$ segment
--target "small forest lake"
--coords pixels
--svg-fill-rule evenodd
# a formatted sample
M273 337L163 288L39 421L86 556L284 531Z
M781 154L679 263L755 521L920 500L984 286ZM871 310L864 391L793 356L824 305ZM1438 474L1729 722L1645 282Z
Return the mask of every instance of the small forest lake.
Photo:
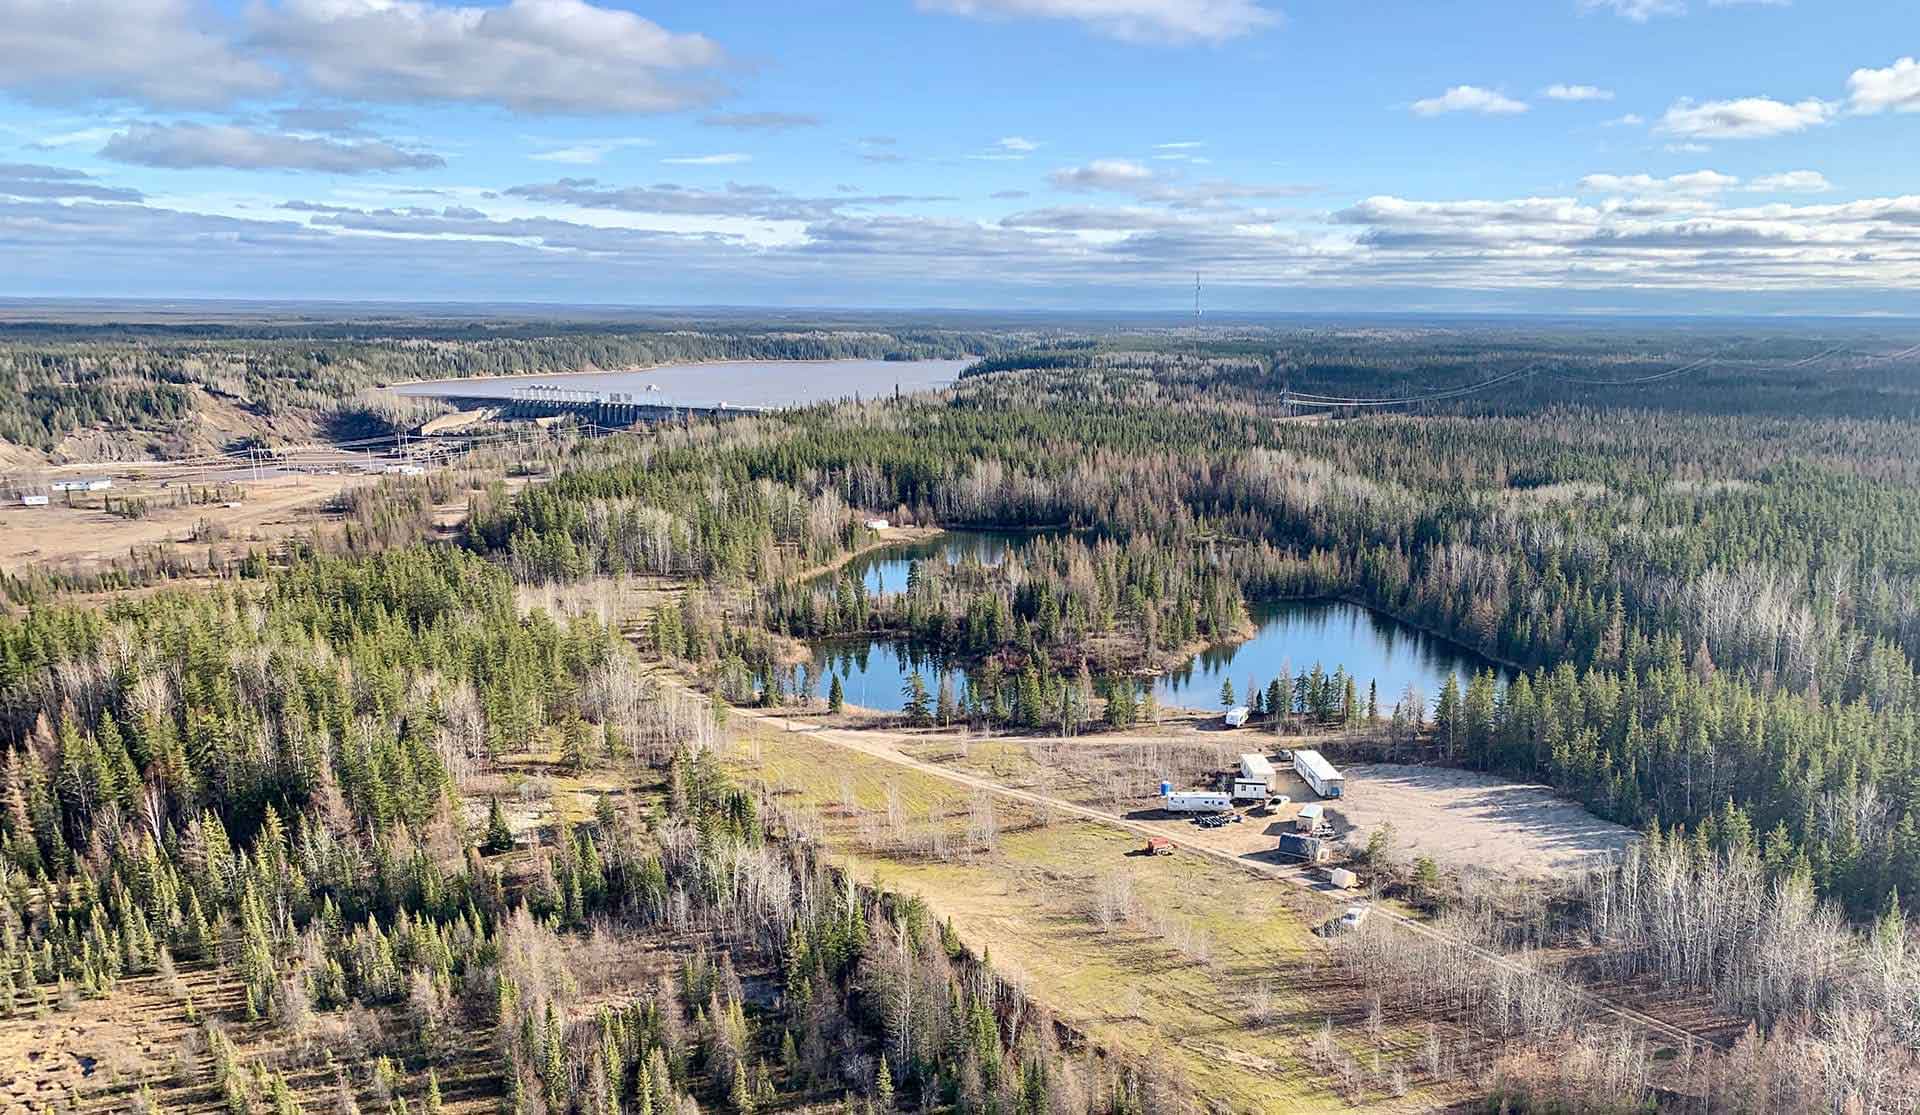
M1357 604L1339 599L1252 600L1247 607L1256 631L1249 639L1204 648L1185 664L1153 679L1153 693L1163 707L1219 709L1222 685L1230 680L1242 701L1249 682L1261 688L1280 674L1296 675L1319 666L1328 674L1341 667L1354 678L1363 701L1370 682L1376 685L1383 716L1411 685L1429 710L1451 676L1463 687L1474 674L1491 668L1502 680L1512 673L1460 645ZM938 647L916 639L878 636L823 639L810 646L814 695L824 699L837 675L849 704L880 711L901 712L910 678L918 673L930 694L938 692L941 677L949 674L956 698L966 694L965 665ZM912 562L931 559L958 562L972 558L991 566L1032 537L1026 533L949 532L929 539L878 548L853 559L845 570L872 593L905 592Z
M537 386L579 391L632 393L636 401L657 406L708 407L723 403L738 407L776 407L804 405L855 397L874 398L900 392L918 392L951 385L971 360L828 359L824 360L750 360L678 364L614 371L459 378L393 384L391 391L407 397L476 399L511 399L516 391Z

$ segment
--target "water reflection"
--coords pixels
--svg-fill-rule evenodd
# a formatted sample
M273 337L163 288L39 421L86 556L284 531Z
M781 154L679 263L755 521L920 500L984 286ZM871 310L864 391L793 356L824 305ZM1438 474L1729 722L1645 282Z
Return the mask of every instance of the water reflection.
M957 565L972 560L984 566L998 566L1010 551L1029 544L1036 535L1025 533L985 531L948 532L925 540L886 546L857 556L844 567L845 571L861 582L869 593L898 593L906 590L913 562L934 559Z
M846 704L894 712L904 710L913 675L919 676L925 688L930 707L937 701L943 676L950 683L955 701L964 701L968 692L966 674L960 663L940 649L916 640L854 637L825 640L815 645L812 652L813 694L823 701L828 699L834 677L840 680Z
M1230 680L1243 700L1249 683L1262 689L1277 676L1293 677L1318 665L1329 675L1338 667L1354 678L1363 698L1370 683L1377 686L1380 709L1390 709L1410 684L1429 708L1451 675L1464 686L1472 675L1493 665L1462 647L1364 607L1341 601L1264 602L1252 608L1257 634L1242 644L1211 646L1155 683L1156 698L1163 704L1203 708L1219 707L1223 684Z
M1264 691L1270 681L1283 675L1290 679L1318 665L1328 676L1340 668L1354 678L1359 698L1364 701L1370 684L1377 686L1378 705L1384 716L1411 685L1429 710L1451 675L1464 686L1475 673L1491 668L1504 680L1509 673L1459 645L1358 605L1339 601L1266 601L1250 606L1256 634L1246 642L1210 646L1154 683L1155 698L1165 707L1220 708L1223 683L1232 681L1237 699L1246 700L1249 685ZM930 706L937 700L942 677L947 678L957 702L964 702L968 690L964 664L932 645L913 639L855 637L825 640L813 646L811 691L824 701L838 676L848 704L884 711L902 711L914 675L924 684ZM855 558L844 568L872 593L904 593L914 561L996 564L1037 537L1026 532L950 532L933 538L883 547Z

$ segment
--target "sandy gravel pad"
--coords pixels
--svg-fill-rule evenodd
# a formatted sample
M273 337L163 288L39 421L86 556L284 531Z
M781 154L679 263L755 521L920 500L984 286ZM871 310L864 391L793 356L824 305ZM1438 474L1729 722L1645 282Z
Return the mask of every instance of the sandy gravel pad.
M1407 856L1429 855L1448 868L1493 870L1507 875L1550 876L1578 870L1628 847L1638 836L1633 830L1599 818L1545 786L1513 782L1492 776L1445 768L1376 764L1343 768L1348 780L1344 800L1326 803L1329 817L1345 837L1363 845L1381 825L1392 824L1396 846ZM1303 784L1295 788L1314 800Z

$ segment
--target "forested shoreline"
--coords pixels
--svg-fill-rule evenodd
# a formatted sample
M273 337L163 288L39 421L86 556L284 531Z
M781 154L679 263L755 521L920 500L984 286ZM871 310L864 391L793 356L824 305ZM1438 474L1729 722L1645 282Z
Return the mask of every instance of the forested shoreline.
M233 327L200 330L27 326L0 328L0 441L48 452L72 435L91 430L141 431L163 449L169 436L179 437L202 401L226 402L261 420L296 419L324 439L336 433L361 436L392 421L400 406L375 388L398 381L583 371L717 360L773 360L961 358L997 348L1002 341L979 333L930 328L839 330L745 328L687 329L587 326L557 331L554 327L442 326L371 322L361 326Z

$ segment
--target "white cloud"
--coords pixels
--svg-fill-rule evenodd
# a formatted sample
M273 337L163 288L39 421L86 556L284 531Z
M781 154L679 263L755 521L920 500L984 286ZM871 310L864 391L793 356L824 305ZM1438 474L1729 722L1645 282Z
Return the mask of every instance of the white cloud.
M653 140L640 137L616 137L612 138L576 141L555 146L545 141L534 141L548 145L550 149L536 152L527 156L531 160L570 165L592 165L600 163L605 157L615 151L633 147L653 146Z
M761 131L774 132L819 126L823 121L814 114L768 111L752 112L711 113L701 118L700 123L707 126L727 128L745 131Z
M1582 11L1609 11L1635 22L1646 22L1655 16L1682 15L1687 11L1683 0L1578 0Z
M242 98L270 94L282 84L275 71L238 53L216 29L214 15L191 0L0 0L0 89L38 103L79 103L98 98L133 101L163 108L217 108Z
M734 152L699 155L670 156L662 158L661 162L666 164L698 166L735 165L750 162L752 158L750 154Z
M1646 121L1641 115L1633 113L1628 113L1618 117L1605 121L1602 126L1613 127L1622 126L1635 127L1643 125Z
M446 164L438 155L405 149L384 141L342 142L334 139L258 130L240 126L179 123L164 125L137 125L111 138L99 152L102 157L120 162L167 169L220 168L243 170L291 170L346 174L439 168Z
M1117 191L1136 191L1149 186L1156 181L1152 170L1137 163L1118 159L1097 159L1086 165L1053 171L1049 178L1053 185L1059 188L1078 191L1100 190Z
M1706 153L1712 150L1710 145L1694 142L1677 142L1664 144L1664 150L1671 154L1699 154Z
M1920 64L1914 57L1903 57L1885 69L1857 69L1848 79L1849 106L1855 113L1870 114L1891 110L1897 112L1920 112Z
M1830 191L1835 188L1820 172L1809 170L1798 170L1762 176L1751 181L1745 189L1755 192L1799 193L1821 193Z
M1580 179L1580 187L1587 192L1610 194L1671 194L1705 196L1725 191L1740 184L1739 178L1710 170L1702 170L1660 178L1642 173L1633 175L1593 174Z
M922 9L947 11L970 17L1055 19L1080 22L1099 34L1124 41L1153 45L1198 42L1220 42L1277 26L1282 21L1278 13L1253 0L919 0Z
M1010 136L999 139L994 146L1004 151L1022 153L1029 153L1036 150L1041 146L1038 142L1019 136Z
M1668 108L1657 129L1666 134L1695 139L1742 139L1763 138L1798 132L1827 123L1835 113L1833 104L1812 98L1791 104L1764 97L1748 97L1739 99L1705 102L1681 101Z
M1205 141L1181 141L1156 144L1156 150L1171 151L1199 149L1206 146Z
M488 103L535 113L666 112L704 103L719 92L710 72L726 60L719 46L703 35L674 33L632 12L595 6L580 0L511 0L502 7L463 7L418 0L285 0L276 6L256 5L248 15L257 42L301 64L312 83L325 92L354 99Z
M1554 84L1543 90L1542 95L1550 99L1569 102L1612 101L1615 95L1612 91L1591 85L1573 84Z
M1416 115L1431 116L1456 112L1472 112L1491 115L1509 115L1527 112L1530 106L1495 91L1469 85L1461 85L1450 89L1440 96L1416 101L1410 107Z
M1645 23L1657 16L1678 16L1686 14L1688 10L1685 0L1578 0L1581 11L1609 11L1635 22ZM1788 7L1793 0L1708 0L1708 7L1719 8L1745 6Z

